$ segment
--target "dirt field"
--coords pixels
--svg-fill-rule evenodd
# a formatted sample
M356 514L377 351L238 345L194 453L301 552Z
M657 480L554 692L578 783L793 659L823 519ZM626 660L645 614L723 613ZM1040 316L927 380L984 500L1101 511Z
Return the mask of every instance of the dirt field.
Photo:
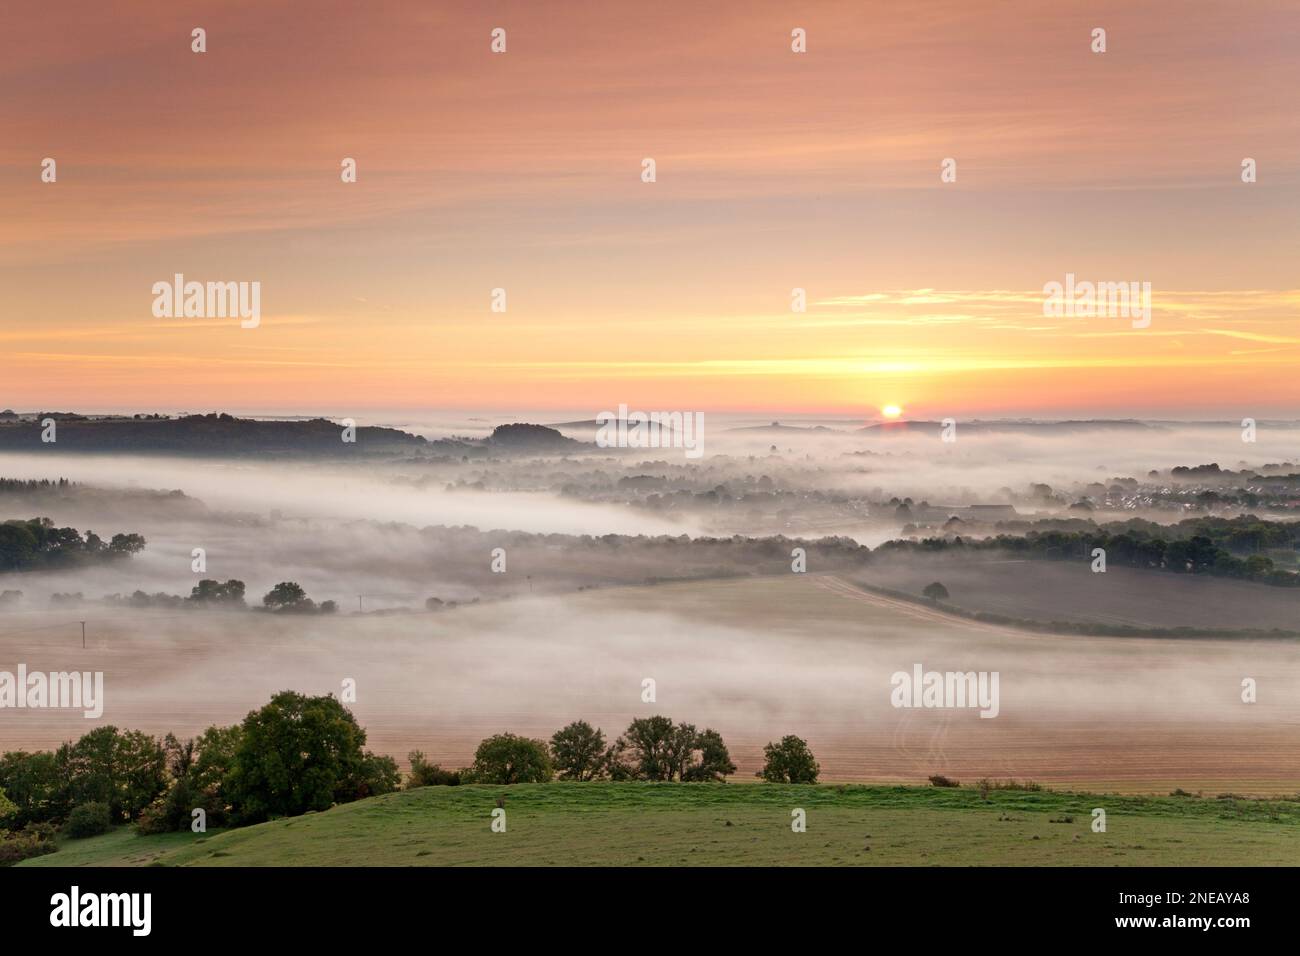
M585 592L568 598L527 599L410 616L273 617L251 613L88 612L88 650L82 651L74 614L0 616L0 669L104 670L107 722L159 733L191 734L212 723L232 723L280 689L338 693L344 678L357 681L356 714L369 732L369 747L400 759L415 747L446 766L466 765L479 738L504 730L544 737L572 719L585 718L614 736L633 717L659 713L721 731L744 779L759 768L763 744L790 732L807 738L829 781L920 783L936 772L969 781L983 776L1029 778L1046 785L1099 791L1294 794L1300 790L1300 650L1296 642L1069 637L1001 629L863 593L841 579L813 574ZM927 670L1000 672L1000 714L983 720L972 710L893 708L889 675L919 663ZM78 712L0 710L0 749L51 748L96 726ZM1241 681L1248 676L1258 681L1259 703L1241 702ZM642 703L642 680L656 681L656 702Z

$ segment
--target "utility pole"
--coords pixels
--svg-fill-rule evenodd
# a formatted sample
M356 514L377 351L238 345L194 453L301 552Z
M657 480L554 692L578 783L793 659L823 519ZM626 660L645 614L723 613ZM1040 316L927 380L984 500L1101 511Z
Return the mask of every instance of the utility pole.
M363 595L358 595L358 607L359 613L363 613L362 602Z
M80 621L81 629L81 633L83 645L84 650L86 646L85 625L86 621Z

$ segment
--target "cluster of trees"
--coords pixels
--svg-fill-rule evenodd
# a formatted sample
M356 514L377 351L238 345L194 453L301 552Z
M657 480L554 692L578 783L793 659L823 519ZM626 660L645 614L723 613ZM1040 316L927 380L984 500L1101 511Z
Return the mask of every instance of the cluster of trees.
M19 494L47 491L55 489L64 490L71 488L73 483L64 477L55 480L47 479L20 479L0 478L0 494L10 493Z
M409 754L412 770L405 786L410 788L433 785L545 783L555 779L584 782L596 780L674 782L722 782L737 770L718 731L707 728L700 732L692 723L675 723L665 715L634 719L625 732L611 743L600 730L581 720L568 724L546 741L505 733L486 738L478 745L472 766L451 772L429 763L419 750ZM790 735L765 747L765 764L757 776L770 782L815 783L820 769L805 741Z
M246 609L245 583L236 579L230 579L224 582L204 578L193 588L188 598L163 592L151 594L138 590L127 596L119 594L105 595L99 602L108 606L140 608L170 608L193 607ZM302 587L295 582L280 582L262 598L262 608L273 612L296 613L336 613L337 603L329 600L317 603L308 597ZM51 594L51 603L57 606L77 606L86 602L81 592ZM5 591L0 596L0 606L6 603L16 603L23 595L17 591Z
M888 541L878 551L1004 551L1026 556L1053 559L1089 559L1094 548L1104 548L1108 564L1242 578L1279 586L1300 586L1299 574L1275 567L1273 560L1258 551L1268 547L1300 547L1300 525L1266 521L1248 515L1230 519L1192 519L1167 528L1147 522L1126 523L1122 530L1106 530L1113 526L1077 531L1056 530L1030 531L1021 537L1003 534L983 539L929 538L918 541Z
M323 601L318 605L306 595L305 590L295 582L280 582L263 597L263 606L270 611L285 613L334 613L337 609L336 603L331 600ZM239 585L242 599L242 582L232 581L227 585Z
M84 562L125 557L142 551L147 542L140 534L119 532L106 541L89 529L84 535L70 527L57 528L51 519L42 516L24 520L16 519L0 523L0 571L16 571L44 568L66 567Z
M161 739L139 732L103 725L53 751L13 751L0 755L0 865L54 850L53 835L59 830L72 837L89 836L129 822L143 835L188 830L201 812L206 826L241 826L304 813L396 790L403 783L394 759L365 750L366 734L354 717L333 695L313 697L285 690L236 725L212 727L185 741L170 733ZM503 785L561 780L594 781L722 782L737 770L720 735L714 730L657 716L636 719L612 744L586 721L574 721L554 734L549 742L506 733L483 739L469 768L447 772L414 750L406 788L467 783ZM816 783L820 769L805 741L792 735L766 745L762 780L781 783Z
M207 826L246 825L281 816L291 816L398 789L402 779L393 759L364 750L367 735L350 712L333 696L310 697L286 690L236 725L210 727L197 737L183 741L170 734L160 740L141 732L101 726L55 751L9 752L0 757L0 824L9 840L19 840L38 853L42 832L61 824L69 834L95 829L95 820L105 820L104 826L133 822L140 833L156 833L190 829L196 810L203 810Z

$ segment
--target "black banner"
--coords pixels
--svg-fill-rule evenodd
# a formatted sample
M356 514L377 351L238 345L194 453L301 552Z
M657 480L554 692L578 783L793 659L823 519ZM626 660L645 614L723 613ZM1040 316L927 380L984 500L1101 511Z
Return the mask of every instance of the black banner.
M581 913L588 932L606 916L636 933L626 918L643 902L661 911L657 897L634 894L661 892L674 903L674 932L730 926L724 935L742 932L746 920L757 917L754 934L842 926L873 939L913 936L917 942L974 942L977 934L1051 930L1069 939L1132 936L1146 939L1204 937L1228 943L1239 933L1262 929L1278 932L1291 923L1294 875L1290 870L1240 869L881 869L859 870L781 869L470 869L145 869L0 869L0 912L9 941L35 936L65 937L72 932L128 942L196 940L196 930L255 932L259 940L362 942L387 928L398 933L415 925L505 928L506 919L524 933L531 919L542 937L556 929L556 913Z

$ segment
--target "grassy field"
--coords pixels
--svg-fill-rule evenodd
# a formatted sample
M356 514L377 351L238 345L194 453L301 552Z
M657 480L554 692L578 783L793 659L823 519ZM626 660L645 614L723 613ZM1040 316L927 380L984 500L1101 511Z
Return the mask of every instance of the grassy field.
M991 791L986 801L972 788L834 786L554 783L550 785L434 787L393 794L295 818L219 833L138 837L125 828L100 837L66 842L58 853L26 862L23 866L176 866L715 865L1300 865L1300 800L1249 800L1184 797L1152 798L1006 790ZM491 832L491 812L504 795L507 832ZM1107 810L1107 833L1091 832L1092 811L1096 806ZM807 832L791 831L791 810L806 810Z

